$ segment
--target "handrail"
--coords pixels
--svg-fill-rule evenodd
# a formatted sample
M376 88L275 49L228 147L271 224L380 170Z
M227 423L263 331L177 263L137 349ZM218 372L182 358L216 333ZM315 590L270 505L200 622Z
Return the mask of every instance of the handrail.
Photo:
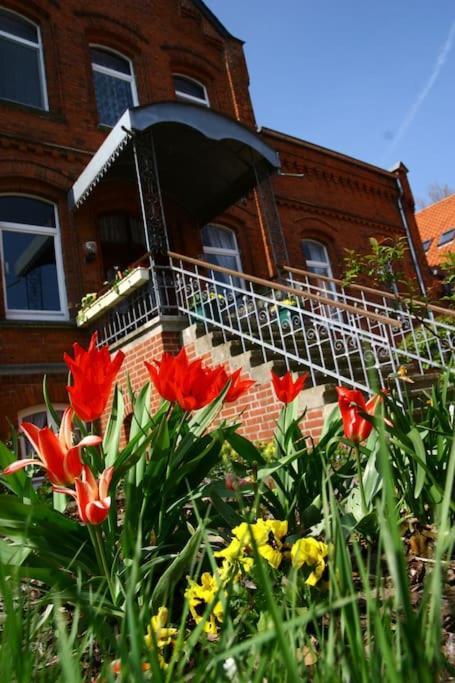
M411 302L419 306L427 308L429 310L453 317L455 317L455 312L454 310L427 303L420 300L393 294L393 293L353 283L346 284L343 280L323 275L319 275L310 271L285 265L280 265L281 269L294 274L308 276L316 279L333 283L340 285L345 288L353 289L371 294L378 295L389 300L400 301L407 303Z
M308 299L358 315L358 314L384 324L397 328L402 326L401 322L397 320L363 310L358 307L347 304L325 297L305 292L300 290L244 273L213 264L208 262L183 255L175 252L169 251L168 256L206 269L222 273L262 286L280 291L304 299Z

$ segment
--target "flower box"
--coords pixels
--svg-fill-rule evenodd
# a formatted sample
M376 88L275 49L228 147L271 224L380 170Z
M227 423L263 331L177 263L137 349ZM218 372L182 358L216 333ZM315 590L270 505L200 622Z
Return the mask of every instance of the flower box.
M112 308L138 288L148 281L150 276L149 269L141 266L131 271L131 272L113 285L110 289L100 296L92 303L80 310L77 316L77 325L81 327L98 318L108 310Z

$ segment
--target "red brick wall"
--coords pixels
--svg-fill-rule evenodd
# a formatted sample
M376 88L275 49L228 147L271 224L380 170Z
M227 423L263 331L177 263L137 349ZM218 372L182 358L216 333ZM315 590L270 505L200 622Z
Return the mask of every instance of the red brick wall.
M226 404L220 414L218 421L241 422L240 433L255 441L269 441L273 436L276 424L282 405L276 398L270 380L262 384L257 383L235 403ZM157 330L145 339L140 339L122 348L126 355L118 381L119 386L123 389L126 403L124 415L129 415L131 408L127 395L127 376L129 375L132 386L136 392L150 379L143 360L160 359L164 351L174 354L181 350L181 333ZM319 437L323 423L323 406L309 409L302 424L304 432L315 439ZM198 355L194 344L185 345L188 357L192 360L198 357L209 365L215 365L210 354ZM162 400L152 387L152 410L156 410ZM107 410L102 423L103 429L106 424ZM226 362L225 368L235 370Z

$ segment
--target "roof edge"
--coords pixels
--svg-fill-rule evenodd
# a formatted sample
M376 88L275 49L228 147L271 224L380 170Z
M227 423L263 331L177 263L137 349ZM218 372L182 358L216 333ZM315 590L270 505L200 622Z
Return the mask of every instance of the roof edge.
M450 199L455 200L455 193L451 193L451 194L423 208L416 212L415 213L416 216L422 213L431 209L441 203Z
M311 148L315 150L324 152L335 158L348 161L356 165L381 174L389 178L396 178L396 174L391 171L348 155L317 144L276 130L265 127L260 127L258 132L268 134L272 137Z
M243 45L244 41L230 33L224 25L206 4L203 0L192 0L193 4L197 7L210 23L220 32L223 37L237 41Z

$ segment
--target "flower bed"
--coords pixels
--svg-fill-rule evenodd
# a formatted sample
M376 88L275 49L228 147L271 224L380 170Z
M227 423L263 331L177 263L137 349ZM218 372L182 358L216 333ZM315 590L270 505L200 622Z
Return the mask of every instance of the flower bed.
M273 389L282 406L272 447L265 450L237 434L237 423L216 422L222 407L250 391L251 379L187 358L185 351L145 361L151 381L130 397L134 408L126 446L120 447L124 413L123 390L115 388L110 420L103 435L93 429L109 400L124 357L121 351L111 358L106 348L98 349L94 335L87 351L75 344L74 355L64 355L71 373L70 406L62 416L59 434L26 423L21 426L36 455L19 461L14 451L0 445L1 484L8 491L0 496L0 586L3 596L0 661L3 680L128 681L310 681L441 680L452 671L450 600L443 578L453 565L454 478L453 411L447 398L448 378L435 387L423 420L419 423L386 391L367 399L359 390L338 387L339 407L329 418L317 445L301 432L296 400L305 383L305 376L272 375ZM35 491L31 479L35 467L45 472L49 487ZM151 386L163 399L157 413L150 413Z
M121 301L149 280L149 269L144 267L137 267L120 279L107 291L98 297L94 294L90 294L83 298L87 302L81 308L77 316L77 326L83 326L97 319L108 310L114 307Z

